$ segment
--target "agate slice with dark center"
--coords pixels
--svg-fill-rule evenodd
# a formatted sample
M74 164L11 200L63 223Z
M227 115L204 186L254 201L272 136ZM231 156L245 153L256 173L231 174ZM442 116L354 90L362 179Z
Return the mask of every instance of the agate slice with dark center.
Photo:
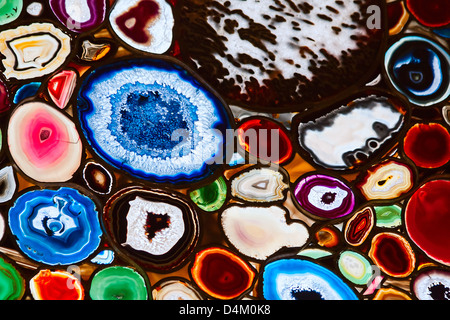
M117 245L117 249L141 264L154 270L170 270L178 266L191 252L197 242L199 230L199 224L197 215L191 205L181 195L161 190L145 189L138 187L129 187L118 192L109 199L104 208L104 218L107 231Z
M371 76L371 70L375 63L384 38L384 2L375 0L365 1L340 1L325 3L320 0L312 0L299 2L287 1L262 1L188 0L178 2L177 7L179 18L179 42L181 59L195 67L199 73L227 99L256 110L300 111L311 107L311 103L324 102L344 92L363 78Z
M300 178L295 184L295 188L293 192L294 198L301 208L316 218L321 219L337 219L349 215L353 210L355 206L355 196L351 188L342 181L334 177L321 174L311 174Z

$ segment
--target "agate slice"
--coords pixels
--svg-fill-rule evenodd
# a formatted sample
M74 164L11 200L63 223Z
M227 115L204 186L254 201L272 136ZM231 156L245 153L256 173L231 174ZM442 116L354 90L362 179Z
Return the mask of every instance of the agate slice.
M399 290L400 289L392 288L381 288L376 291L376 293L372 300L391 300L389 301L396 300L412 300L410 296L404 292Z
M113 267L108 267L95 273L91 280L91 284L89 294L92 300L148 300L148 291L146 283L142 275L130 267L115 266Z
M33 179L42 182L61 182L70 180L80 165L83 151L83 147L75 125L67 116L43 102L27 102L15 109L9 120L8 129L8 142L10 154L19 168L28 176Z
M137 177L156 182L179 183L189 183L205 178L224 163L224 138L226 129L232 128L228 110L223 102L180 66L167 60L140 59L142 60L125 60L97 68L85 79L80 91L78 107L78 115L85 136L96 153L113 166Z
M41 82L37 81L36 82L32 82L25 84L18 89L17 90L14 96L13 103L15 104L19 104L24 100L33 97L35 97L38 93L41 86Z
M406 134L403 143L403 149L406 156L413 161L415 165L424 168L437 168L443 166L450 161L450 134L444 126L438 123L418 123L411 127Z
M63 70L55 75L49 79L47 86L50 97L57 106L61 109L65 108L74 91L77 82L78 74L73 70Z
M419 300L450 300L450 272L447 270L442 270L431 268L421 272L412 282L412 288L415 295Z
M16 268L10 263L1 257L0 258L0 288L2 288L0 291L0 300L20 300L23 296L25 292L25 280Z
M112 29L118 38L134 49L156 54L161 54L167 51L171 47L173 37L172 32L174 25L174 19L171 6L164 0L119 0L115 2L110 14L109 21Z
M450 245L450 241L448 235L448 231L450 227L450 192L450 181L446 180L432 180L424 184L416 190L409 200L405 209L404 218L406 230L410 238L426 255L435 260L446 265L450 265L450 252L448 249Z
M40 271L29 281L32 297L36 300L84 300L84 289L79 279L71 273L64 271L53 271L46 269Z
M286 197L286 191L289 187L284 176L280 171L270 168L266 168L254 168L239 174L232 178L231 183L231 195L241 200L252 202L266 202L283 201Z
M16 200L14 205L9 211L9 225L12 233L15 237L19 247L27 256L36 261L51 265L74 264L85 259L95 251L100 244L102 233L95 205L91 199L72 188L63 187L58 190L45 189L30 191L22 195Z
M0 170L0 203L3 203L8 201L11 200L15 193L17 185L16 183L16 179L14 174L12 166L8 166L3 168Z
M15 78L19 80L41 77L55 71L63 64L70 53L71 47L71 41L70 37L52 24L48 23L33 23L33 24L22 26L0 32L0 52L6 57L2 61L5 70L3 73L7 79Z
M375 206L374 208L376 216L376 226L383 228L394 228L400 226L402 223L402 207L395 205L389 206Z
M4 25L14 21L15 20L19 17L23 8L23 0L10 0L6 1L2 1L0 4L0 25Z
M331 248L337 246L340 242L340 237L341 237L339 229L332 225L325 225L315 232L315 237L319 246L327 248Z
M9 90L7 86L4 81L0 77L0 114L9 110L10 108L11 103L10 102L10 97Z
M400 33L403 29L409 20L410 15L403 1L395 1L387 3L387 12L389 31L390 36Z
M309 232L307 226L299 221L288 222L286 217L287 212L279 206L263 207L251 207L231 206L223 211L221 215L221 224L226 237L231 244L241 253L248 257L258 260L264 260L276 252L283 248L297 247L299 248L306 244L309 237Z
M196 254L195 259L190 270L191 275L197 286L210 296L216 299L220 299L224 300L237 298L249 290L253 284L256 273L252 267L245 261L228 249L217 247L212 247L202 250Z
M375 216L372 207L367 207L355 213L347 222L345 226L344 236L347 243L353 246L358 246L362 244L367 238L369 234L374 226L375 222Z
M170 270L181 264L192 251L197 242L199 233L199 225L197 214L190 203L179 194L161 190L146 189L138 187L129 187L118 192L109 199L104 208L104 216L106 229L114 241L119 247L118 249L141 264L149 268L160 270Z
M386 52L384 60L384 67L388 78L393 87L408 98L409 101L419 106L425 107L437 104L445 100L450 94L450 55L445 48L434 42L421 36L410 35L402 38L395 42Z
M42 3L38 2L32 2L27 6L26 10L29 15L37 17L38 16L43 12L43 7Z
M386 274L393 277L407 277L414 271L416 260L414 252L412 248L405 238L400 235L393 233L384 232L377 234L373 237L371 247L369 252L369 256L376 265Z
M106 13L106 0L50 0L49 2L51 9L60 22L66 26L70 30L74 32L81 33L89 31L99 26L104 21Z
M6 227L5 221L2 215L0 213L0 243L1 241L2 240L5 233L5 228L6 230L5 225Z
M91 258L91 262L101 265L106 265L110 264L114 261L115 255L114 251L112 250L107 249L100 251L92 260Z
M338 260L338 267L343 276L353 283L357 285L365 285L371 280L373 271L371 263L366 257L359 253L351 250L340 252Z
M100 60L106 56L112 50L112 46L110 43L106 42L91 42L90 40L86 39L82 41L81 48L81 52L78 56L81 60L89 62L94 62Z
M406 5L408 9L419 22L425 26L432 27L438 27L445 26L450 24L450 6L448 1L444 0L406 0Z
M226 200L227 196L227 184L224 178L221 176L215 180L211 183L207 185L194 190L189 193L191 200L201 209L208 212L213 212L218 210L222 207Z
M382 8L385 2L372 0L361 2L348 2L342 1L324 4L321 0L310 0L306 2L256 1L188 0L180 2L177 6L179 13L179 42L181 58L195 66L199 73L227 99L255 110L290 111L302 111L319 101L323 102L345 91L370 73L384 39L381 23L375 28L368 9L372 4ZM380 10L378 18L384 19L384 10Z
M285 129L278 123L268 118L253 118L251 119L246 119L238 126L237 133L239 146L249 154L254 159L249 159L249 163L256 163L255 159L256 159L263 163L283 164L288 162L291 158L293 153L292 143Z
M95 162L89 161L85 166L83 170L83 178L90 189L100 194L107 194L111 192L113 182L113 178L111 174L101 165Z
M375 165L367 170L367 172L363 174L363 177L356 185L360 191L367 200L386 199L395 199L409 192L413 188L415 180L415 175L412 169L406 164L393 159L389 159Z
M392 145L404 126L406 112L397 99L374 95L370 95L353 100L324 115L309 121L300 117L297 132L297 140L302 150L317 164L328 169L339 170L344 170L356 168L370 162Z
M153 300L168 300L172 301L177 300L203 300L203 298L199 292L195 289L193 285L187 281L182 279L174 279L166 278L161 281L157 283L152 291Z
M276 260L265 265L262 274L262 279L260 286L263 296L267 300L359 300L355 293L344 281L331 271L324 267L316 263L307 260L290 258L291 259L282 259Z
M352 212L355 206L355 196L351 188L338 178L321 174L309 174L300 178L295 184L295 188L293 194L296 201L302 209L316 218L323 219L335 219L347 216Z

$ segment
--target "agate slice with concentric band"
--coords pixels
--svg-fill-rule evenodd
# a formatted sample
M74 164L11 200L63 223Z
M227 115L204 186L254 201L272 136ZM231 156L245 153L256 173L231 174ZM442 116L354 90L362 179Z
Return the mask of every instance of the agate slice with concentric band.
M45 189L29 191L17 198L14 205L9 211L9 226L16 239L18 246L27 256L36 261L51 265L73 264L88 258L97 248L101 241L102 232L95 204L93 200L75 189L66 187L62 187L57 190Z
M447 50L439 44L422 36L408 35L395 42L386 52L384 60L384 67L390 82L394 88L406 96L410 102L422 107L432 106L444 101L450 94L450 55Z
M163 190L138 187L129 187L118 192L109 199L104 207L104 218L106 230L117 245L117 249L132 258L140 264L154 270L170 270L179 266L192 251L197 242L199 234L199 221L192 204L180 194Z
M78 116L85 136L96 153L113 166L137 177L156 182L177 183L188 183L202 179L211 174L224 162L223 142L226 130L232 127L227 106L197 79L181 66L169 60L140 59L121 61L99 67L87 76L80 90L78 108Z
M10 118L8 126L8 143L11 156L19 168L28 176L36 181L45 182L63 182L71 179L81 163L83 148L77 129L71 119L63 113L44 102L34 101L25 103L16 108Z

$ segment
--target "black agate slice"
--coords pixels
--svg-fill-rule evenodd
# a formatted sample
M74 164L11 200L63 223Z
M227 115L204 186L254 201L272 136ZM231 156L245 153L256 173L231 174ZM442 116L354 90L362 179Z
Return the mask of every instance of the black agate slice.
M117 249L142 265L155 270L168 271L180 265L186 257L190 254L198 240L199 224L196 212L186 200L181 195L161 190L153 190L136 187L129 187L118 192L109 199L104 208L104 219L107 232L119 247Z

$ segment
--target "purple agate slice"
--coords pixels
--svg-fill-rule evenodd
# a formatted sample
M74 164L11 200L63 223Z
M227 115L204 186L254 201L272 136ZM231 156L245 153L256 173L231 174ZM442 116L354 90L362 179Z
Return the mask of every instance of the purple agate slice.
M355 205L355 196L351 188L342 181L334 177L321 174L314 174L300 178L295 187L294 196L299 205L308 213L320 218L331 219L335 219L343 217L353 212Z
M53 12L60 22L64 24L71 31L79 33L85 32L93 29L100 25L104 21L106 13L106 0L50 0L49 3Z

